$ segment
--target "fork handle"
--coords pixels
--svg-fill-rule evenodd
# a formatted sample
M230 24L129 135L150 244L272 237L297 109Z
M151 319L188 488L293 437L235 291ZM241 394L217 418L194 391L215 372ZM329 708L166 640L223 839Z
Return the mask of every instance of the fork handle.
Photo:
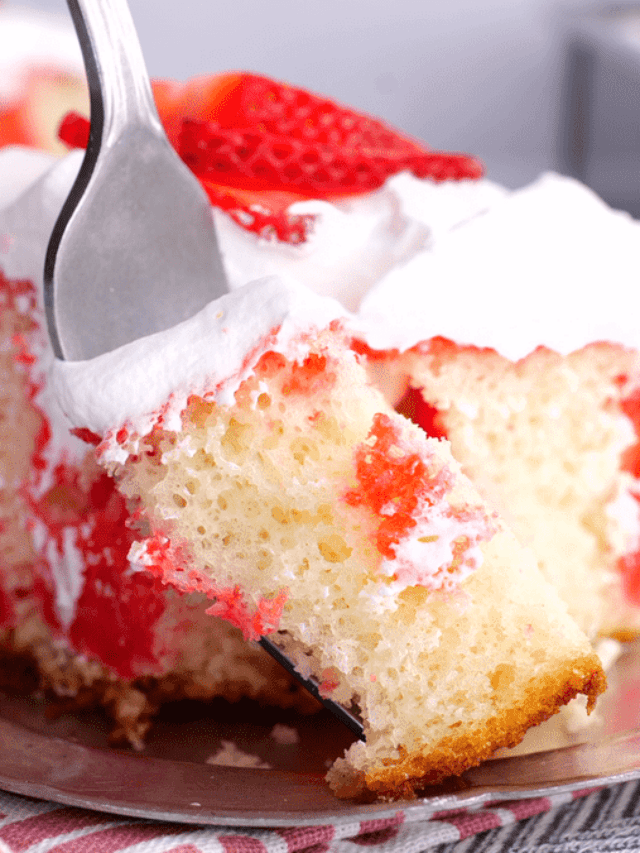
M141 48L126 0L67 0L68 5L81 47L89 86L91 110L91 127L89 145L95 157L99 148L113 145L126 127L142 126L162 136L164 132L158 115Z

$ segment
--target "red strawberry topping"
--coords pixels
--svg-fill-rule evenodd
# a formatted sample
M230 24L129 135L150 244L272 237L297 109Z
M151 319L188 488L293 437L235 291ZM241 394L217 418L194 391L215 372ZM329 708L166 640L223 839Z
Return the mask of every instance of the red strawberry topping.
M439 181L481 177L483 170L478 160L466 155L431 151L419 142L403 135L382 122L307 91L257 75L236 73L197 79L182 85L162 81L154 84L154 92L164 127L181 157L199 178L213 203L230 213L241 226L265 236L275 235L280 241L299 242L305 238L312 218L290 216L287 210L294 201L310 198L332 198L372 191L382 186L389 176L408 169L417 177ZM67 144L81 146L87 132L75 116L65 118L59 134Z
M69 112L64 117L58 129L58 135L61 141L65 142L68 146L78 148L86 148L89 138L89 121L84 117L74 112Z

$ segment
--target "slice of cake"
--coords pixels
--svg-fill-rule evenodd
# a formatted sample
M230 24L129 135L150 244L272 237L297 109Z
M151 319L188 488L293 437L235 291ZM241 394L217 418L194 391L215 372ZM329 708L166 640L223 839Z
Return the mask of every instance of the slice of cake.
M339 305L277 280L262 280L212 303L192 320L88 362L56 362L54 376L59 398L77 426L102 437L96 453L150 531L130 552L138 567L183 591L200 591L211 599L210 611L240 627L248 639L271 634L305 673L312 673L332 699L357 707L365 723L366 743L356 743L330 773L331 784L340 797L372 793L399 798L479 762L499 747L517 743L529 726L547 718L579 691L592 703L605 684L599 661L551 586L542 579L534 560L460 472L446 442L426 438L423 432L393 410L367 381L365 372L351 348Z
M454 454L481 492L503 512L522 542L530 544L545 575L557 588L588 635L634 636L640 627L639 575L640 521L637 454L640 363L635 306L638 292L636 262L640 226L627 215L612 211L586 188L569 179L547 175L535 183L496 202L489 210L457 228L406 266L389 275L364 301L360 320L367 328L365 350L371 371L384 380L397 405L432 435L448 437Z
M488 344L474 336L492 330L491 324L480 319L479 305L513 305L514 294L521 307L520 293L515 287L504 287L498 299L484 298L492 267L511 264L511 270L529 268L516 260L530 257L532 247L517 242L509 229L509 222L518 222L521 234L540 234L539 225L525 227L528 220L519 219L513 212L526 194L511 194L483 179L476 160L460 156L429 152L425 147L391 132L389 137L380 136L380 125L376 125L376 156L381 158L384 175L374 175L374 185L353 189L350 171L335 168L344 147L352 164L360 162L371 176L371 162L363 162L362 139L356 134L325 150L333 169L326 177L328 184L312 190L291 186L297 170L288 168L301 162L299 146L291 148L286 168L271 170L266 185L255 173L238 175L237 146L257 130L251 97L267 91L270 97L261 100L276 112L261 117L259 142L269 156L287 140L283 138L283 115L293 128L310 109L314 119L326 113L327 118L338 123L346 114L344 109L326 100L254 75L226 75L213 81L195 81L184 86L156 84L156 96L160 99L161 112L178 147L208 189L232 287L239 287L256 275L272 270L296 279L321 293L333 293L345 304L355 308L371 286L380 285L367 297L355 328L364 330L357 345L359 352L366 353L368 365L389 402L398 403L411 383L401 408L407 414L418 405L422 424L432 436L447 432L458 455L454 419L446 429L443 425L447 407L443 390L426 391L434 364L435 336L449 334L456 341ZM213 395L198 346L191 349L187 366L201 365L201 382L191 398L176 402L173 382L153 386L155 395L135 415L149 415L144 427L136 423L133 438L127 421L132 413L116 410L95 426L95 431L104 437L118 424L117 442L112 435L102 449L104 463L115 466L123 489L137 501L141 493L151 501L148 511L155 533L144 540L128 526L126 509L110 485L110 494L104 484L112 482L98 474L89 462L81 464L82 476L74 473L73 490L63 489L64 525L59 524L55 514L40 513L33 530L39 530L37 563L45 568L33 577L49 578L45 608L56 615L47 621L46 638L39 646L41 672L54 671L50 679L58 693L65 690L79 697L86 687L85 672L91 672L91 684L108 683L105 697L126 688L128 699L116 714L136 743L146 723L138 724L145 719L154 704L171 695L171 685L179 684L178 695L214 695L217 690L233 694L235 690L273 699L282 691L285 702L291 701L289 682L277 679L272 665L256 650L245 656L246 648L254 648L240 640L240 630L204 612L213 608L252 636L282 623L281 618L289 618L292 599L306 601L298 589L284 601L289 579L281 574L291 571L299 584L299 567L293 570L285 561L271 578L271 588L261 592L258 580L242 576L241 591L236 591L236 564L229 565L229 554L244 554L246 570L247 553L257 555L256 565L264 564L261 573L274 572L282 554L272 546L251 539L251 529L228 521L245 518L240 511L256 512L256 519L262 519L266 511L260 500L250 501L251 488L230 488L230 496L223 495L228 507L213 503L220 539L207 543L207 527L190 519L193 497L178 486L184 471L181 440L169 454L169 449L184 432L191 439L195 432L202 437L213 426L215 448L241 468L256 463L253 442L249 441L253 424L240 417L249 404L250 422L264 390L265 418L273 414L276 399L289 409L293 386L283 391L287 370L298 377L294 363L305 368L300 373L302 383L310 383L315 375L319 394L324 385L328 395L333 380L325 382L329 370L315 356L314 334L302 342L299 354L286 353L284 365L270 356L263 361L249 357L246 342L251 335L241 340L239 351L245 353L252 377L259 374L260 386L251 387L250 374L239 376L240 399L224 399L230 410L218 419L220 400ZM370 401L353 406L352 419L361 425L349 433L352 444L341 446L340 465L330 469L326 487L330 497L327 505L344 509L345 517L333 510L330 517L311 509L318 505L312 486L322 480L320 472L326 462L326 445L338 438L330 426L319 450L316 433L322 418L313 426L316 443L310 440L308 418L303 407L295 409L300 420L281 418L288 442L282 444L289 454L282 461L282 472L291 470L291 465L314 471L314 476L297 486L305 492L305 500L296 495L290 514L283 511L280 520L270 517L270 525L299 533L297 542L308 533L316 559L330 566L325 586L335 593L336 570L344 562L366 567L357 571L368 578L367 571L376 581L362 581L367 595L379 608L385 600L389 611L421 614L415 617L417 636L423 632L433 640L433 620L440 619L445 628L453 618L447 608L472 600L482 601L482 594L476 588L496 589L496 573L501 562L509 562L506 578L512 577L514 572L533 578L525 567L530 560L504 529L502 522L491 521L491 510L477 510L482 506L477 494L466 494L468 483L457 474L445 445L428 443L429 453L423 447L424 437L414 431L405 432L387 404L371 401L370 390L356 398ZM556 641L548 642L555 622L571 633L554 593L538 586L539 579L530 581L539 590L535 595L525 586L522 596L517 592L504 593L505 581L499 587L500 594L526 624L526 632L540 640L540 648L532 641L529 648L534 664L530 675L537 686L523 684L527 658L517 656L520 675L510 693L497 675L495 697L475 710L464 708L457 713L464 720L448 732L433 726L423 740L410 727L389 736L383 721L393 705L393 689L396 689L393 676L379 677L378 651L367 651L362 663L356 664L346 678L340 675L334 689L335 695L348 701L351 697L363 706L369 723L368 747L354 746L345 765L334 770L333 782L344 794L365 789L393 792L395 796L442 775L457 771L486 755L494 746L514 742L529 724L543 717L559 704L560 683L570 684L566 697L583 688L591 697L599 686L584 640L570 639L552 661L553 651L541 649L546 643L552 649ZM435 567L441 578L453 575L452 591L445 594L446 583L434 592L429 585L433 567L416 575L420 582L410 583L411 570L399 572L396 561L411 566L416 559L413 545L407 550L392 538L396 504L384 504L388 489L394 489L399 482L382 482L371 476L372 496L358 496L353 480L345 492L346 471L366 474L367 455L358 468L356 449L364 440L384 459L397 454L413 459L413 453L435 471L453 470L452 490L447 476L443 474L438 502L454 499L455 516L460 507L456 500L475 508L468 518L458 513L459 537L450 539L451 572ZM6 232L3 248L10 252L0 256L10 287L23 280L40 282L42 258L49 230L80 160L72 155L32 196L21 200L21 215ZM636 514L632 483L615 484L604 513L616 521L599 529L600 550L594 549L594 564L603 556L605 568L598 575L589 568L579 577L585 604L575 610L585 629L592 630L598 619L600 631L607 620L601 620L603 593L615 602L616 592L602 582L603 572L608 574L614 553L625 560L634 549L628 547L632 539ZM501 664L495 662L509 659L510 648L520 648L514 640L518 619L515 615L504 634L499 620L497 634L492 627L497 617L479 616L474 603L469 619L469 634L481 635L485 627L495 646L483 657L479 644L461 654L459 644L453 648L463 662L454 665L442 650L432 656L434 666L430 676L416 680L415 698L436 677L435 673L446 673L439 689L444 692L434 695L441 710L451 697L447 686L458 677L450 674L480 667L474 678L485 681L479 695ZM85 499L87 487L93 496L103 494L103 509L119 505L124 513L109 531L117 541L118 561L100 564L103 567L92 575L75 549L59 550L73 540L74 532L60 538L60 531L78 529L81 517L97 523L96 507ZM582 258L596 270L590 281L603 281L605 271L600 263L593 263L593 255L574 245L544 242L549 239L547 232L542 244L545 248L536 254L551 260L542 280L559 293L557 282ZM612 248L608 269L615 281L625 282L624 269L628 269L628 247L633 243L623 220L608 213L600 224L597 238L588 241L590 250L599 245ZM622 446L628 449L633 442L628 416L634 391L633 369L619 384L623 391L613 417L621 431L596 466L597 476L612 469L606 467ZM308 647L316 648L314 635L296 637L293 628L285 627L282 639L293 655L315 668L329 690L336 679L333 658L321 648L308 660ZM116 650L96 646L96 632L92 631L91 612L106 606L97 591L107 588L117 592L106 597L117 603L119 629L113 635ZM344 384L352 376L353 388L361 388L362 374L349 374L340 328L320 329L322 323L316 323L318 346L336 353L341 381L336 385L338 409L344 401ZM524 356L544 338L530 309L520 326L514 325L512 314L501 324L502 333L517 329L513 336L524 348ZM539 208L559 235L562 232L553 216L561 209L556 203L556 189L563 181L548 178L540 195ZM503 516L517 529L517 520L504 509L505 502L494 489L485 489L484 474L477 474L472 468L472 454L465 456L463 447L459 452L468 472L476 479L475 487L503 508ZM66 425L53 429L53 438L45 443L49 460L54 461L53 447L71 446L75 466L87 455L65 434ZM248 537L247 548L237 546L234 551L232 537L223 548L225 559L219 563L204 558L205 550L231 535ZM227 166L224 183L212 170L215 166L216 138L224 139ZM225 348L213 353L216 368L222 367L221 381L228 382L228 361L219 361L237 330L233 324L224 335ZM149 628L144 656L130 638L140 632L140 612L154 613L154 619L144 618ZM165 458L174 474L163 486L158 482L158 507L165 506L161 513L154 505L149 491L165 470ZM30 399L37 409L34 423L44 414L44 424L54 411L41 393ZM477 223L493 222L496 211L503 211L496 231L505 237L491 241ZM585 340L580 324L558 317L557 329ZM15 613L17 598L9 582L4 586L3 613ZM548 371L548 383L553 384L554 358L532 362L532 371ZM419 639L403 664L422 672ZM150 455L144 442L143 458L134 462L130 452L138 437L149 441L153 451ZM347 533L360 526L360 538L348 556L342 544ZM87 131L81 120L66 121L64 134L75 134L81 143L82 133ZM419 547L438 551L436 535L427 527ZM82 677L74 682L70 676L79 659L79 650L88 660ZM477 377L477 362L461 367L459 393L464 398L463 373ZM15 626L26 626L26 618L7 615L5 621L12 626L8 636L17 637ZM465 251L456 251L458 238L478 232L470 247ZM449 292L454 298L453 306L437 313L441 294ZM255 329L257 309L242 315L241 323ZM359 132L367 128L366 118L348 111ZM280 535L280 552L296 551L284 534ZM617 629L632 624L633 606L624 619L618 618ZM337 665L354 659L336 647L331 654L339 654ZM613 325L602 329L603 336L620 341ZM83 412L77 423L91 424L96 412ZM176 570L184 561L196 574L187 577ZM484 260L476 265L474 253L479 243L485 252ZM258 598L247 604L247 588L254 584ZM476 271L482 271L482 287L470 287ZM128 558L128 546L137 542L133 569ZM23 580L23 585L30 592L20 600L33 599L34 584ZM598 301L595 287L586 288L587 302ZM464 318L466 324L450 332L450 320ZM379 690L387 708L376 718ZM311 139L309 151L322 149L321 137ZM327 537L320 539L310 529L322 524ZM506 707L511 721L510 727L501 723L499 717ZM362 686L364 665L375 679ZM567 578L567 573L547 572L554 582ZM424 504L417 500L418 516L412 517L419 527ZM483 551L483 565L462 576L480 562L472 554ZM224 417L235 418L234 424L230 419L222 436L214 430L220 430ZM31 379L22 387L17 401L21 406ZM525 545L532 543L532 536L518 528ZM45 210L48 224L34 227L33 222L41 222L41 210ZM419 590L415 602L402 585ZM248 661L246 673L236 670L236 663ZM374 537L376 513L383 533ZM186 524L186 531L177 535L173 524ZM535 293L540 283L527 284L527 292ZM523 614L529 598L534 616ZM201 552L191 554L194 541L202 545ZM47 561L57 556L57 574ZM8 367L14 371L18 363L12 354ZM167 404L160 420L155 417L158 408ZM0 195L7 188L0 171ZM27 454L31 469L39 457ZM472 270L460 262L473 257ZM27 530L28 547L33 545L33 533ZM269 493L269 483L263 480L259 487ZM10 197L13 167L8 167ZM31 649L37 644L28 639L23 647ZM162 493L164 487L176 485L175 491ZM96 401L95 411L99 412L105 401ZM328 632L334 624L325 613ZM477 688L465 680L463 690ZM267 330L257 349L264 349ZM254 403L241 400L245 391ZM380 766L388 761L388 771L380 772ZM426 597L428 602L418 607L418 599ZM90 483L100 482L103 486L94 490ZM173 592L162 587L163 582L173 586ZM66 615L61 629L60 608ZM492 476L492 463L487 463L488 476ZM558 586L567 597L567 584ZM262 435L268 446L273 436ZM105 540L97 547L111 549ZM512 240L512 252L504 251ZM63 649L62 658L55 657L59 649ZM312 454L325 453L315 461ZM388 432L385 416L391 419ZM48 529L42 518L51 520ZM380 568L385 582L377 577ZM617 416L626 407L625 417ZM536 553L535 562L544 562ZM406 761L399 756L404 748ZM219 98L222 90L229 98ZM45 560L40 555L50 549ZM571 581L567 582L571 601ZM397 665L387 661L387 669ZM267 690L270 680L275 690ZM32 608L35 612L44 609L40 606ZM585 408L585 423L590 422ZM361 542L369 542L368 551ZM494 310L492 317L502 316Z
M521 541L531 544L543 573L554 584L585 631L594 638L601 634L623 636L640 629L640 585L639 581L640 487L637 465L638 390L640 378L639 353L614 344L593 344L564 357L543 347L516 363L491 350L460 346L438 338L405 353L404 366L414 392L409 392L399 406L428 432L449 437L455 456L486 497L504 512Z

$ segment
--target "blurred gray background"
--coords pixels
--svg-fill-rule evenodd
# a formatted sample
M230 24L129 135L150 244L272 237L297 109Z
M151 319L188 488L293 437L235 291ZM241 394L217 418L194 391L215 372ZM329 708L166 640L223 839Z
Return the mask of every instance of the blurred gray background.
M254 70L315 90L379 116L436 147L470 151L484 159L491 177L512 187L523 184L547 167L571 171L590 181L585 155L594 128L595 78L592 46L599 36L581 29L581 21L591 7L580 0L327 0L313 3L302 0L236 0L224 3L201 0L129 0L151 76L183 78L198 74L233 69ZM629 38L625 56L614 61L629 66L621 95L605 80L603 101L617 114L627 109L624 97L633 91L640 62L640 35L636 48ZM67 15L65 0L22 0L10 3ZM640 150L640 136L633 119L626 146ZM573 49L583 36L590 45L583 55ZM567 125L567 116L581 124L577 137ZM610 114L606 119L610 137L617 119ZM616 52L610 37L603 50ZM566 150L568 145L581 147L577 155ZM569 105L567 92L582 103ZM633 2L622 6L634 10Z

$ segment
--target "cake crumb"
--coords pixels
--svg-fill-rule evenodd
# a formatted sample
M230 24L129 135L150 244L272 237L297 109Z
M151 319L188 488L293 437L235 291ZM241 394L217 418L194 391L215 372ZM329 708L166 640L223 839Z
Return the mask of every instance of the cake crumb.
M261 760L260 756L247 753L242 750L232 741L222 740L220 749L217 752L206 759L206 763L221 766L239 767L261 769L273 769L270 764Z
M298 730L292 727L282 724L275 724L269 736L272 738L280 745L294 745L300 743L300 736Z

